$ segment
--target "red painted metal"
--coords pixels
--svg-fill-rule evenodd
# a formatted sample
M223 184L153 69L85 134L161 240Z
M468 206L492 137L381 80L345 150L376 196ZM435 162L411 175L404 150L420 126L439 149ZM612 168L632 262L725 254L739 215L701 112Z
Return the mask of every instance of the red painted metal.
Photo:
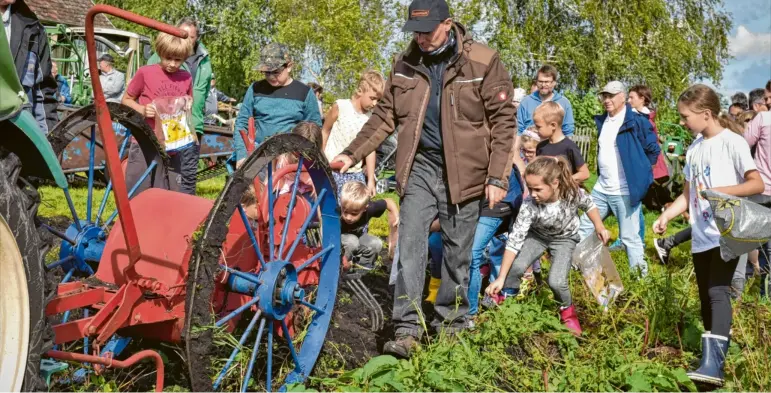
M156 383L155 392L162 392L164 383L164 366L162 358L157 352L150 350L144 350L137 353L125 360L116 360L110 357L103 357L78 353L59 351L47 351L46 356L61 360L70 361L85 362L103 365L109 367L126 368L132 366L141 360L149 358L154 360L156 368Z
M55 325L53 326L54 336L54 344L61 344L74 341L81 339L87 335L84 334L85 328L94 318L84 318L62 324Z
M184 294L184 288L187 272L187 259L185 255L200 225L213 207L213 202L203 198L156 188L152 188L144 191L132 199L130 203L135 215L138 234L142 247L141 259L133 265L134 277L129 276L127 270L131 264L122 234L123 227L115 225L106 242L96 276L101 281L121 286L133 280L142 285L142 280L151 279L160 283L159 290L148 288L159 295L172 297Z
M87 289L80 291L72 291L65 294L61 294L49 302L46 306L45 313L49 316L59 314L71 310L93 305L94 304L102 302L107 302L105 288L95 288L93 289Z
M141 253L139 240L129 200L125 178L121 170L120 159L115 135L112 131L112 122L99 77L93 77L92 81L97 119L107 160L108 173L113 182L114 195L121 220L122 227L129 258L132 264L140 259ZM183 38L187 38L187 33L180 29L130 12L106 5L96 5L89 10L86 16L85 31L85 37L89 62L89 70L91 75L99 75L97 66L96 45L94 34L94 19L97 14L105 13L148 27Z

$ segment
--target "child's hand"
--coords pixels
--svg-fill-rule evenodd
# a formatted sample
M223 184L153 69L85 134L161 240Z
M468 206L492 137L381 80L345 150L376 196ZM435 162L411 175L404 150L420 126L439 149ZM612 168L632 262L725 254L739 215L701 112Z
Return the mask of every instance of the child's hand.
M489 284L485 291L487 295L492 296L496 295L502 290L504 283L503 277L500 277L496 279L496 280Z
M185 106L185 110L186 112L190 112L192 108L193 100L193 98L189 96L186 96L187 98Z
M144 109L145 111L144 116L147 118L154 118L156 115L156 110L153 104L151 103L146 105L145 105Z
M600 227L602 228L597 228L596 231L598 238L602 241L603 245L607 244L610 238L610 237L608 230L604 227Z
M662 215L654 222L653 227L653 232L660 235L665 233L667 230L668 221L670 221L663 215Z

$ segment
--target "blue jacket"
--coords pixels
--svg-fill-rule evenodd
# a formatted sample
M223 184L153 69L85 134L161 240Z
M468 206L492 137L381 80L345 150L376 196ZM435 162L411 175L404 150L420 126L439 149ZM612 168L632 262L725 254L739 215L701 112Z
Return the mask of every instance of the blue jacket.
M235 150L233 160L237 161L247 156L247 152L239 131L248 129L248 122L250 117L254 117L256 131L255 146L259 146L267 137L280 133L290 132L296 124L302 121L310 121L322 126L318 104L313 90L305 84L295 80L287 86L274 88L267 81L263 80L253 84L246 92L236 120L234 139Z
M65 98L63 104L71 104L71 100L70 89L69 84L66 78L59 73L56 77L58 88L58 94Z
M657 139L647 115L640 114L633 111L631 106L627 104L625 117L617 137L616 141L628 187L632 206L636 206L645 196L650 186L653 182L652 166L656 163L660 150ZM602 130L603 123L608 116L608 112L594 117L598 131L598 138Z
M518 135L520 135L529 127L534 124L533 119L533 114L535 110L542 102L538 90L522 100L518 109L517 115ZM563 134L567 136L574 134L575 124L572 106L567 98L555 90L553 93L552 101L556 102L564 109L565 113L562 126Z

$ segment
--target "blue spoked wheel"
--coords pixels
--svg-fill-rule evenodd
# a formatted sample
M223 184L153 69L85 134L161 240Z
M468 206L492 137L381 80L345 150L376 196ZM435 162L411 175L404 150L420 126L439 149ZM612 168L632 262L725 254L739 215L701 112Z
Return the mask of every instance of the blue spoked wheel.
M313 143L297 135L283 134L268 139L233 173L197 236L188 271L185 341L191 386L194 391L233 390L249 390L268 391L304 381L311 372L321 351L333 312L342 265L340 247L340 217L334 183L326 159ZM255 178L261 179L262 184L274 184L275 162L282 155L298 162L298 169L286 176L288 188L257 191L269 194L264 198L260 218L255 219L254 197L250 198ZM246 228L243 244L238 246L238 252L250 253L251 265L235 265L232 249L226 250L236 220ZM222 292L241 295L240 307L226 306L214 299L222 299ZM308 192L300 178L307 175L312 179L313 192ZM307 275L312 269L318 280L308 280Z
M52 222L43 222L42 227L48 234L48 245L59 245L56 256L45 258L54 261L46 265L48 280L63 283L92 276L97 268L100 261L108 234L118 215L117 209L107 207L112 195L113 183L105 176L106 164L101 135L97 128L95 106L91 105L79 109L66 117L49 133L48 139L62 164L70 167L70 181L77 181L77 187L82 188L84 182L80 173L85 174L85 203L80 202L77 195L82 194L82 190L73 191L74 187L68 187L61 190L67 202L69 213L66 217L58 217ZM136 111L119 104L109 103L113 126L112 132L116 133L120 157L127 158L132 134L144 152L155 152L157 156L148 162L148 167L137 180L126 179L130 197L138 193L141 184L149 178L153 179L151 186L168 187L168 158L154 134L145 121ZM87 309L75 310L76 316L67 312L59 316L57 323L64 323L77 316L87 317L92 310ZM90 353L87 337L83 343L84 353ZM79 380L84 374L75 374L75 381ZM154 179L166 179L162 185ZM97 196L103 190L102 198ZM107 182L100 184L99 179Z

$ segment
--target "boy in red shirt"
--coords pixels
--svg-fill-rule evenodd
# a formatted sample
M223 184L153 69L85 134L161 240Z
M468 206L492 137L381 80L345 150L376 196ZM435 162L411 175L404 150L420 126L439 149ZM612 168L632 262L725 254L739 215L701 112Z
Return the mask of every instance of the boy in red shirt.
M155 131L157 111L152 101L161 97L192 97L192 78L189 72L179 69L185 60L192 52L193 42L188 39L184 39L160 32L155 41L155 48L162 61L158 64L140 67L130 83L122 100L122 104L130 107L144 116L150 128ZM163 171L157 170L143 182L138 191L139 192L149 187L162 187L195 195L195 179L197 167L199 145L197 141L188 146L170 153L171 161L170 176L168 187L162 176ZM132 137L126 172L126 182L129 187L133 187L153 160L158 160L157 152L148 148L142 149Z

